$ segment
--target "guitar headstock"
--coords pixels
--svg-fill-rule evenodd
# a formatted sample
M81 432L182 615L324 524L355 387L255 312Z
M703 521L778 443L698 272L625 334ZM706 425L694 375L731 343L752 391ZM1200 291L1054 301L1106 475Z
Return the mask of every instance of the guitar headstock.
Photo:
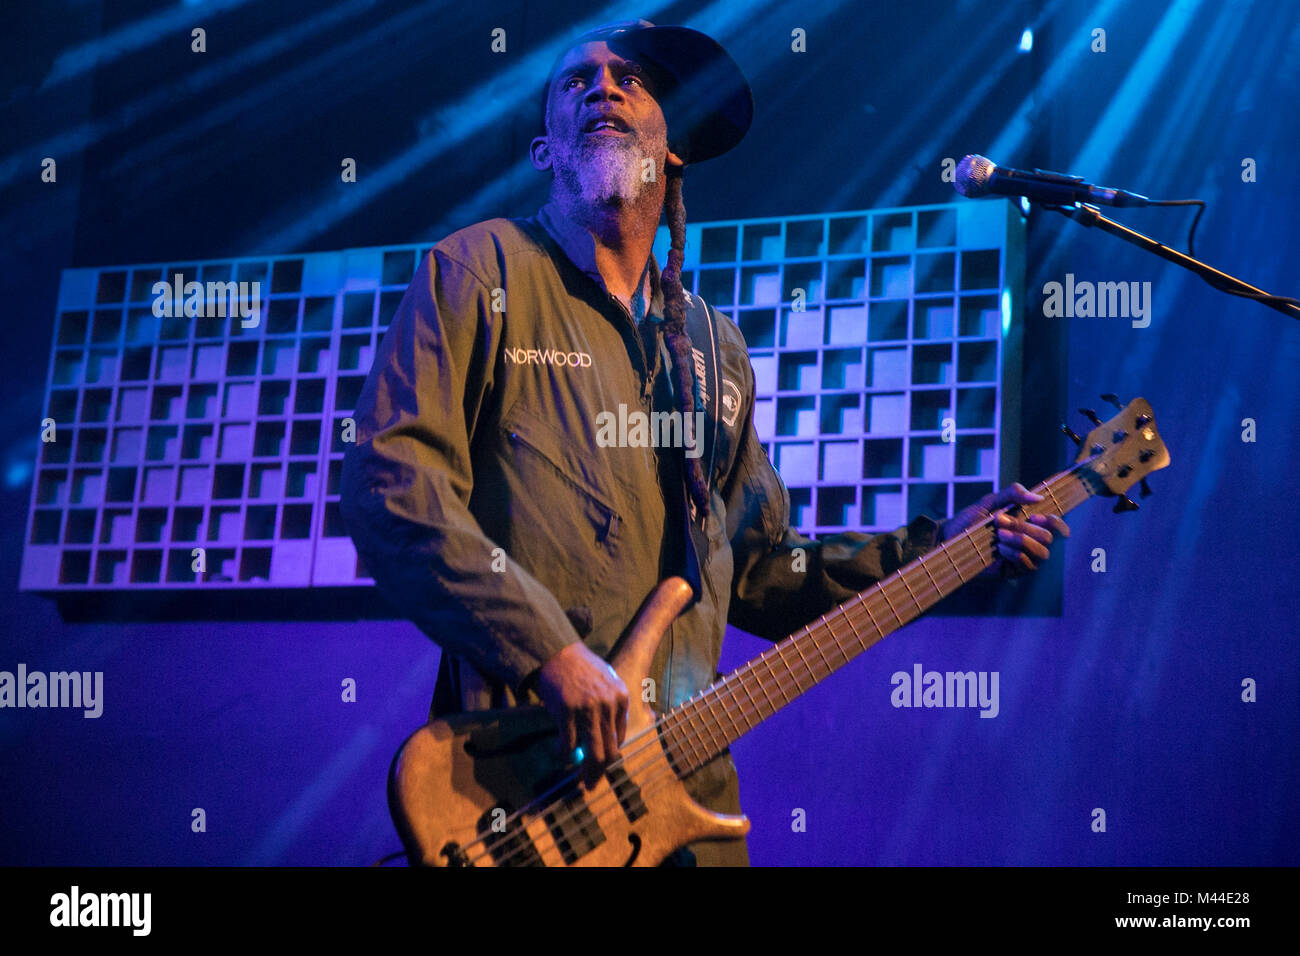
M1170 456L1157 430L1153 410L1145 399L1137 398L1122 408L1113 418L1103 423L1092 409L1079 410L1096 425L1082 440L1064 425L1063 430L1078 442L1080 450L1075 463L1085 463L1081 475L1097 495L1120 496L1115 511L1134 510L1138 505L1125 495L1133 485L1141 482L1143 498L1151 493L1145 482L1146 475L1170 465ZM1119 407L1119 400L1110 394L1101 396Z

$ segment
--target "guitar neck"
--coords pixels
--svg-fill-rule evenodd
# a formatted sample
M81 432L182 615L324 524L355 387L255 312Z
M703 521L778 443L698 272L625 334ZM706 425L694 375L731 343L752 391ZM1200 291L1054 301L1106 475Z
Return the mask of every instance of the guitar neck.
M661 738L680 777L703 766L739 738L896 629L913 620L994 563L996 529L992 517L939 546L777 644L665 715L660 726ZM1094 494L1082 464L1053 476L1032 489L1045 500L1021 508L1025 514L1065 514Z

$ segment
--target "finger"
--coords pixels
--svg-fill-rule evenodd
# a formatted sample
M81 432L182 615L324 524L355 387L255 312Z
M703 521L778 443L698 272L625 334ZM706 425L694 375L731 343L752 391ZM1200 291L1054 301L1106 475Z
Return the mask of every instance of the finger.
M566 756L572 754L578 745L578 735L576 722L571 711L560 723L561 752Z
M586 761L592 767L603 767L609 755L604 751L604 732L601 727L591 727L590 738L591 744Z
M606 712L602 724L602 731L607 762L612 762L618 756L618 735L615 710L612 706Z
M1040 502L1044 500L1044 496L1033 492L1028 489L1019 482L1015 482L1009 488L1015 496L1017 503L1026 504Z
M606 761L603 730L599 725L596 715L586 712L588 722L584 729L584 747L587 757L586 763L598 767L603 765Z
M1030 571L1035 571L1037 567L1029 556L1025 552L1012 549L1000 544L999 543L998 552L1001 557L1012 565L1018 568L1023 568Z
M1034 523L1048 528L1056 534L1067 538L1071 535L1067 524L1061 516L1053 514L1045 514L1043 515L1033 515L1028 520Z
M1000 544L1015 552L1025 553L1041 560L1046 560L1050 553L1044 545L1025 534L1005 529L999 529L997 533Z
M996 493L992 505L993 509L1019 504L1029 504L1038 502L1043 500L1043 496L1031 492L1017 481Z
M617 744L621 744L626 738L629 704L628 694L624 693L619 696L616 721Z
M1022 534L1046 546L1050 546L1053 540L1052 531L1034 522L1028 521L1018 521L1012 530Z

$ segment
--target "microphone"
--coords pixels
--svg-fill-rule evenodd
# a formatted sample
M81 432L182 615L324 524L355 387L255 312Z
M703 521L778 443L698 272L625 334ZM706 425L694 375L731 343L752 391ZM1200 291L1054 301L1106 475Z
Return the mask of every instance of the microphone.
M982 198L992 195L1024 197L1035 202L1053 204L1087 203L1121 207L1148 206L1151 202L1147 197L1124 190L1097 186L1083 182L1081 178L1039 169L1029 171L1000 167L982 155L972 154L964 157L956 167L954 187L958 193L969 198Z

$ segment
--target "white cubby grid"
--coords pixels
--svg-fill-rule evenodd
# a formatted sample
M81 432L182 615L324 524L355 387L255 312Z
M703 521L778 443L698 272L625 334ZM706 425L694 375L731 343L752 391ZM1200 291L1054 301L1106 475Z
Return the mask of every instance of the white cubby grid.
M737 323L745 336L756 379L755 428L791 494L791 525L807 535L894 529L922 512L941 518L976 500L1001 482L1007 445L1002 436L1006 363L1020 360L1006 333L1023 285L1023 227L1008 203L960 203L817 215L688 224L683 284ZM655 250L661 262L668 249L667 230L661 227Z
M39 444L21 575L23 590L339 587L371 584L338 515L343 420L352 413L379 341L428 245L404 245L265 258L64 270L49 363L44 417L54 421L56 440ZM999 476L1004 353L1002 290L1019 288L1008 268L1010 246L1022 240L1001 203L972 203L827 215L689 224L684 284L741 325L757 379L755 421L760 437L791 491L792 524L808 534L893 528L920 511L947 514L992 489ZM258 281L262 289L260 322L248 329L235 318L156 318L152 286L178 273L187 281ZM942 441L943 418L956 419L956 442ZM655 254L664 262L668 234L661 228ZM193 571L194 548L203 548L204 572Z
M378 344L427 246L412 245L243 260L64 270L43 414L55 422L56 441L39 445L21 579L24 590L63 591L104 589L339 586L369 583L338 513L344 419L351 415ZM258 281L262 292L259 322L245 329L239 317L158 318L153 311L153 284L179 273L185 281ZM204 548L202 573L194 571L194 548Z

